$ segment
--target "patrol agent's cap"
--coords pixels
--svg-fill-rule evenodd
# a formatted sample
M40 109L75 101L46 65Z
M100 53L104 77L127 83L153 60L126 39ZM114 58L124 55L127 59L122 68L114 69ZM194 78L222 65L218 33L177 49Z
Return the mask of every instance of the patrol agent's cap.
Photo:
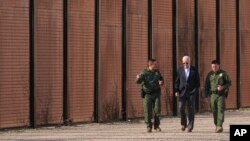
M212 64L216 64L219 65L220 64L218 60L214 60L210 63Z

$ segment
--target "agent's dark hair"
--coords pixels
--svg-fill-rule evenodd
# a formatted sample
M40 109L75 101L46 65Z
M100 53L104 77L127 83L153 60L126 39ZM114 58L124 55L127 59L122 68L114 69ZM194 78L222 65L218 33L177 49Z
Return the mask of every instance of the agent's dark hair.
M149 59L148 61L148 65L150 65L156 62L156 59Z
M220 64L218 60L214 60L210 63L213 64L219 65Z

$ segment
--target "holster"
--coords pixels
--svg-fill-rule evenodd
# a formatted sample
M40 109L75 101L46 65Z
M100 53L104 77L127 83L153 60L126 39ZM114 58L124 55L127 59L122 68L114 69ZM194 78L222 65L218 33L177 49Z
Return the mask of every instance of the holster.
M142 87L141 90L141 98L144 98L146 94L144 90L143 89Z

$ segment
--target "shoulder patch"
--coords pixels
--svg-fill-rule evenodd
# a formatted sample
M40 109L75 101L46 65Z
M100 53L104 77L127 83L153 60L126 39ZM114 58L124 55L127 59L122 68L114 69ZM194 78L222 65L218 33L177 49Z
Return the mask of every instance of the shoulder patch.
M220 72L219 77L223 77L223 73L221 73Z

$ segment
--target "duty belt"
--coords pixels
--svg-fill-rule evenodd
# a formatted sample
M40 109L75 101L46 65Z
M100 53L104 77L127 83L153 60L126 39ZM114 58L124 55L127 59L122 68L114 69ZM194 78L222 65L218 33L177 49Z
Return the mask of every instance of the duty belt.
M212 94L218 94L218 90L214 91L211 91Z
M222 94L219 94L218 90L215 91L211 91L212 93L211 94L217 94L218 95L219 94L219 95L222 95ZM223 94L224 94L224 93Z
M160 87L159 89L155 89L150 91L151 92L145 92L148 94L152 94L158 92L162 91L161 90Z

